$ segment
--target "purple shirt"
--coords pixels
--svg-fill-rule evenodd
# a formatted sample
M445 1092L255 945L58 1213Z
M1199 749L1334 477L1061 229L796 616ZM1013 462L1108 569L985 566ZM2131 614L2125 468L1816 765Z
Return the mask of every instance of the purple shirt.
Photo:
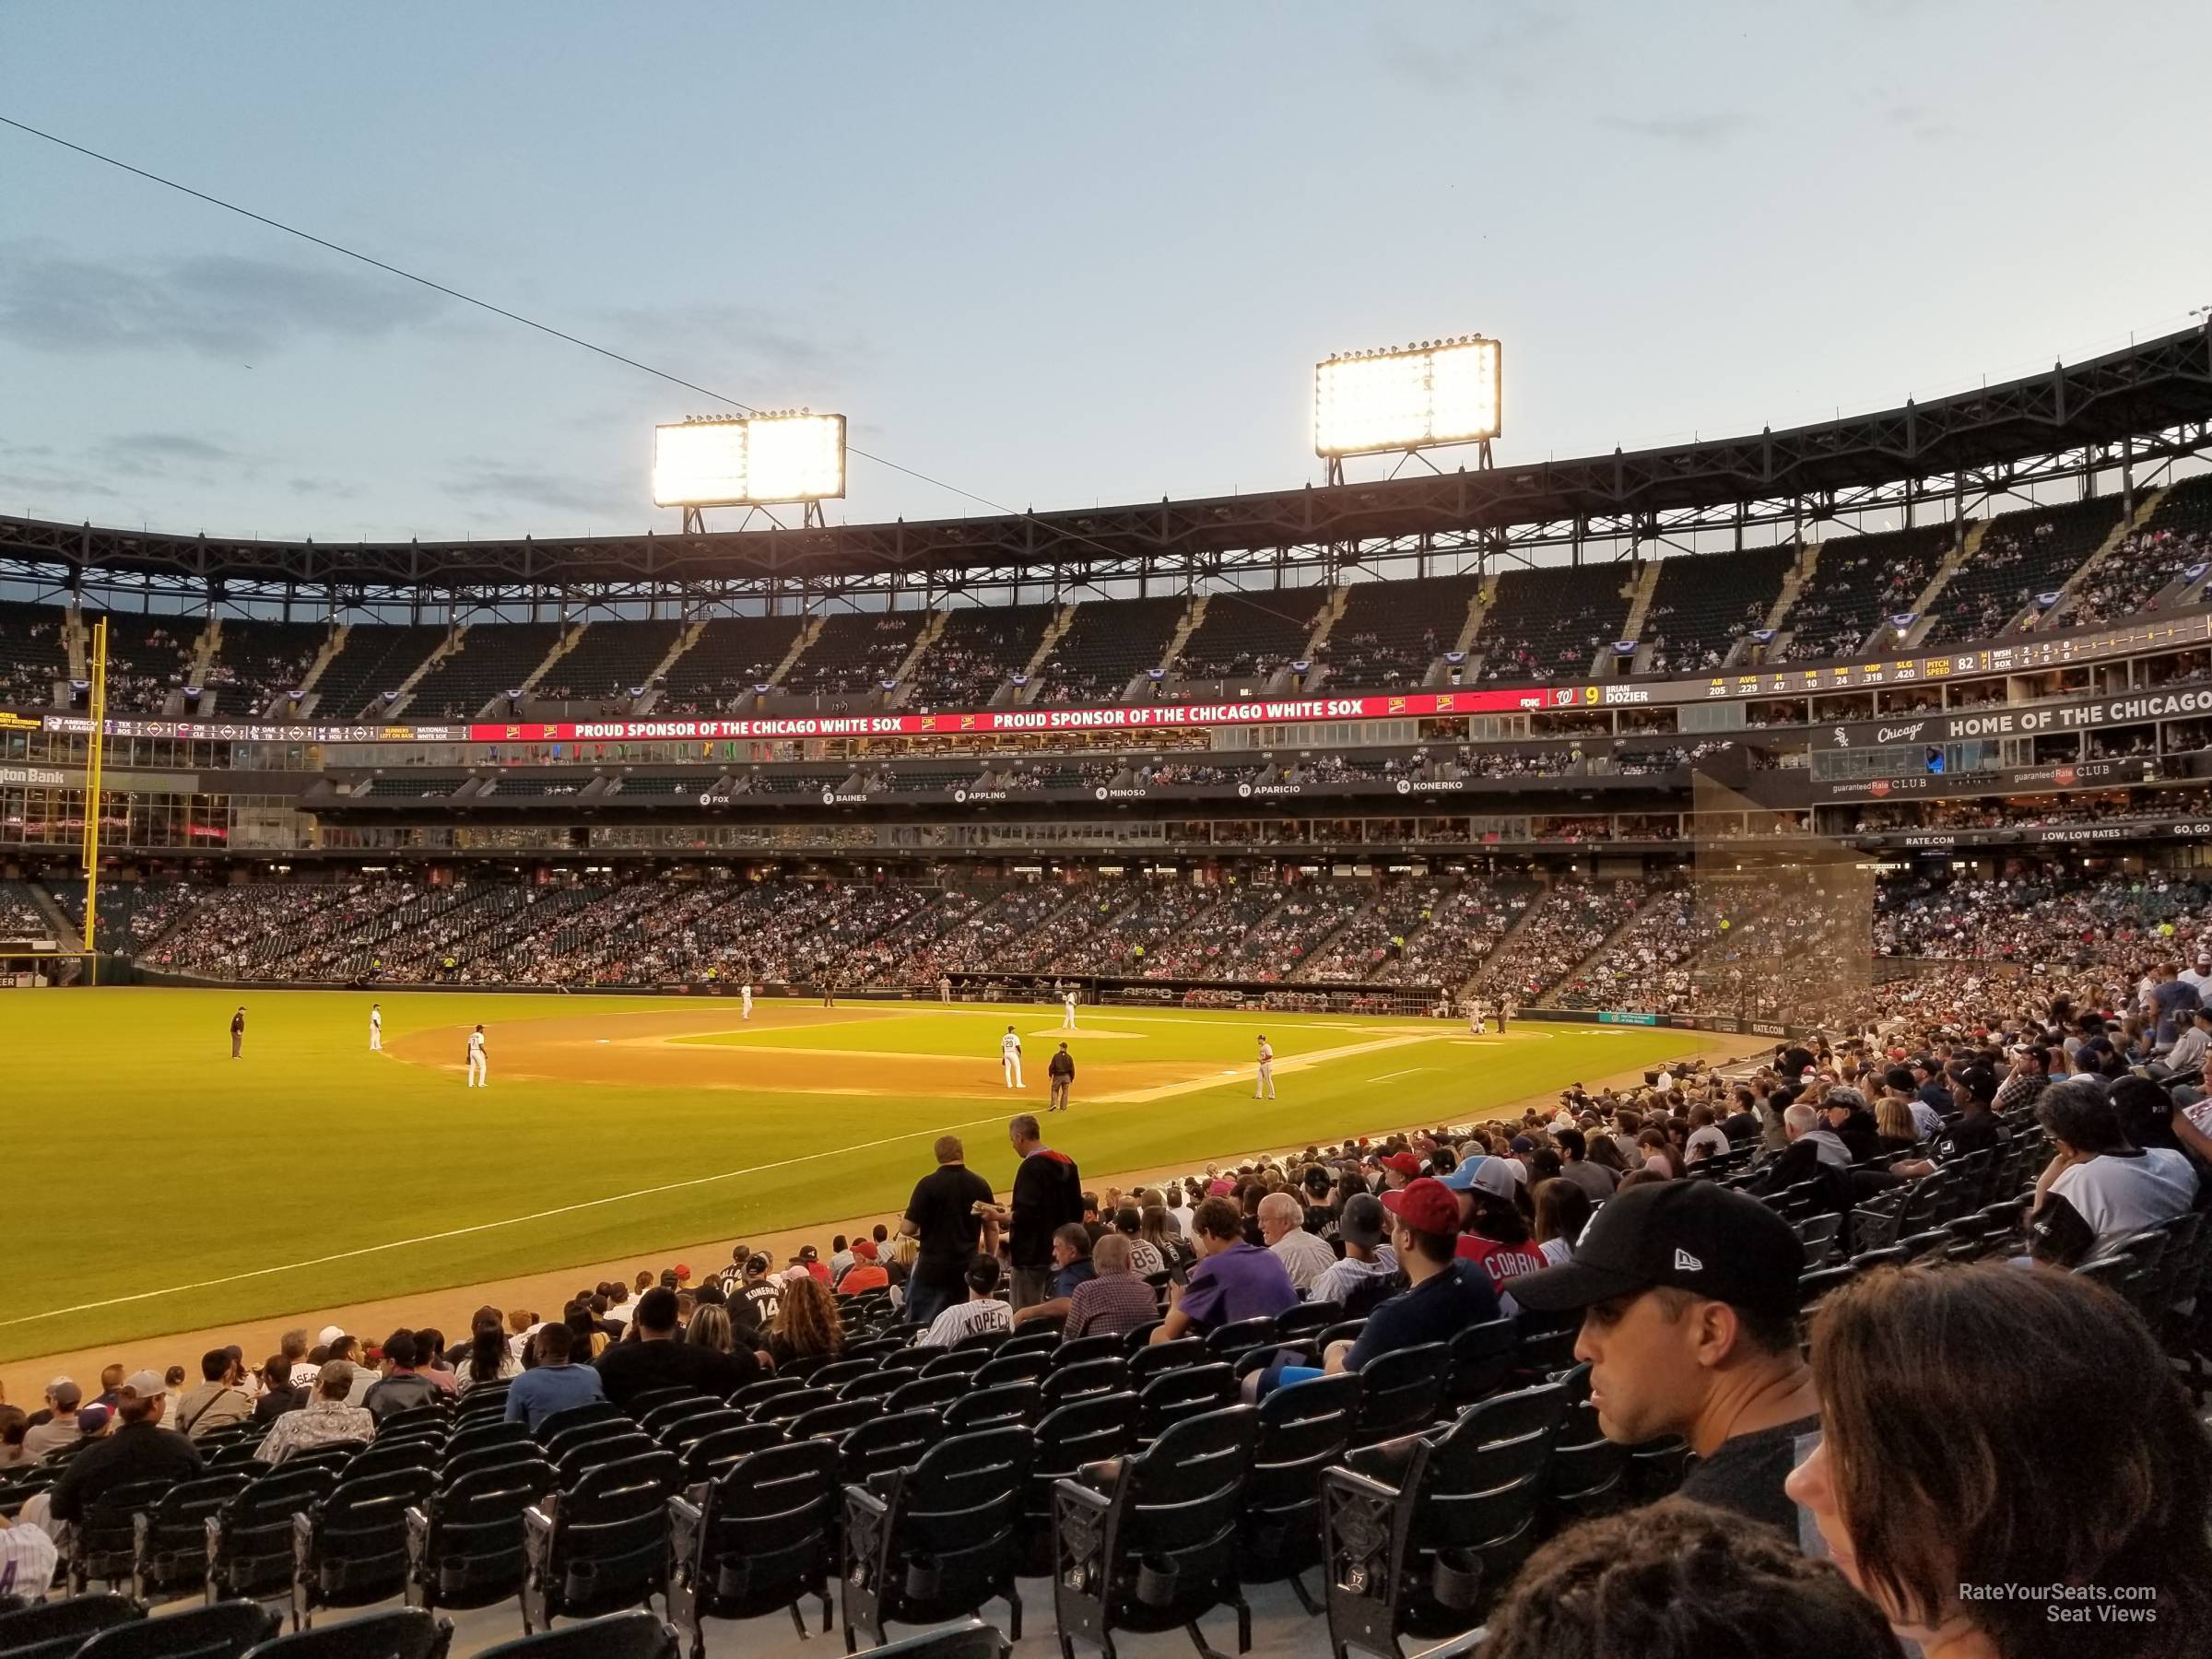
M1277 1316L1297 1303L1297 1292L1281 1260L1270 1251L1243 1241L1207 1254L1192 1272L1177 1306L1201 1332L1249 1318Z

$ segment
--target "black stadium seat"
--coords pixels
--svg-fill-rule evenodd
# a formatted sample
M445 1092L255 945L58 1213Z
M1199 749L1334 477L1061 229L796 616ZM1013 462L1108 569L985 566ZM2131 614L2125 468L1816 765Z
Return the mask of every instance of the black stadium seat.
M1142 1452L1059 1480L1055 1488L1053 1588L1056 1620L1065 1650L1073 1639L1111 1652L1112 1637L1120 1629L1150 1633L1183 1628L1202 1653L1207 1653L1198 1618L1225 1605L1237 1613L1240 1653L1251 1646L1251 1613L1241 1591L1239 1570L1239 1512L1257 1445L1257 1413L1246 1406L1188 1418Z
M245 1659L445 1659L453 1633L451 1622L414 1607L362 1614L313 1630L281 1636L249 1650Z
M277 1615L259 1604L248 1602L218 1602L209 1606L120 1625L94 1636L76 1651L79 1659L234 1659L276 1636L282 1624Z
M1010 1610L1010 1633L1019 1640L1022 1606L1016 1585L1014 1540L1033 1456L1033 1437L1019 1423L948 1436L931 1447L917 1465L845 1489L842 1613L849 1651L857 1630L881 1643L890 1623L930 1624L977 1612L987 1599L1005 1600Z
M707 1620L743 1620L787 1610L801 1639L808 1634L801 1602L807 1597L820 1601L824 1632L831 1628L829 1580L836 1571L839 1462L835 1448L818 1440L770 1448L741 1459L670 1503L672 1560L666 1594L671 1618L688 1641L692 1659L704 1655Z

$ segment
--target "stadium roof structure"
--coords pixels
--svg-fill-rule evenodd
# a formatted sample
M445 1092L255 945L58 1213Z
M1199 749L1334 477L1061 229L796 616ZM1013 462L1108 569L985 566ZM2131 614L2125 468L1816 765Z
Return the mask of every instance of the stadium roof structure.
M1535 562L1538 550L1685 538L1760 525L1792 526L1899 506L1964 514L1969 502L2043 482L2159 463L2212 449L2212 318L2206 324L2026 379L1813 426L1635 452L1207 499L954 519L694 534L393 543L287 542L135 531L0 517L0 577L87 594L159 593L355 606L408 600L486 604L558 599L581 604L676 598L702 601L946 592L1048 584L1056 592L1115 582L1188 583L1340 571L1370 561L1454 554Z

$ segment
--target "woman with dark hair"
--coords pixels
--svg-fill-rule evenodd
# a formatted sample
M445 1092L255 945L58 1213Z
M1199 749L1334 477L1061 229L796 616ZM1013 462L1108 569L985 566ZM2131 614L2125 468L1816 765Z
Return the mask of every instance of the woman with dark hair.
M512 1352L497 1318L479 1320L475 1324L468 1350L457 1368L456 1389L464 1396L475 1386L511 1380L523 1370Z
M1811 1512L1840 1567L1930 1659L2050 1659L2093 1653L2100 1659L2176 1659L2202 1653L2212 1625L2212 1442L2148 1326L2118 1297L2073 1275L1993 1264L1878 1269L1831 1292L1814 1321L1811 1359L1823 1410L1823 1443L1787 1480L1788 1494Z
M1535 1191L1535 1224L1532 1235L1548 1265L1556 1265L1571 1258L1573 1247L1594 1210L1589 1195L1572 1182L1558 1178L1542 1182Z
M767 1348L780 1371L800 1361L832 1359L841 1349L844 1339L841 1316L832 1292L806 1274L794 1274L786 1279L772 1329L767 1339Z
M1610 1169L1618 1175L1626 1173L1629 1166L1611 1134L1600 1132L1589 1135L1586 1138L1586 1156L1590 1162Z
M571 1329L572 1339L571 1350L577 1363L590 1363L608 1346L608 1339L599 1328L586 1304L571 1302L564 1310L562 1322Z

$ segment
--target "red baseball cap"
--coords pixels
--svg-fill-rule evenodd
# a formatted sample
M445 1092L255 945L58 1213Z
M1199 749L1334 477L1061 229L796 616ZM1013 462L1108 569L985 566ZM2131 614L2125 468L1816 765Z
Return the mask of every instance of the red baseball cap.
M677 1263L674 1270L679 1280L688 1279L692 1273L688 1264Z
M1440 1182L1430 1177L1411 1181L1405 1188L1380 1195L1384 1207L1416 1231L1445 1235L1456 1234L1460 1228L1460 1208L1455 1195Z
M1419 1177L1422 1170L1422 1160L1411 1152L1402 1151L1384 1158L1380 1160L1381 1167L1396 1171L1411 1179Z

